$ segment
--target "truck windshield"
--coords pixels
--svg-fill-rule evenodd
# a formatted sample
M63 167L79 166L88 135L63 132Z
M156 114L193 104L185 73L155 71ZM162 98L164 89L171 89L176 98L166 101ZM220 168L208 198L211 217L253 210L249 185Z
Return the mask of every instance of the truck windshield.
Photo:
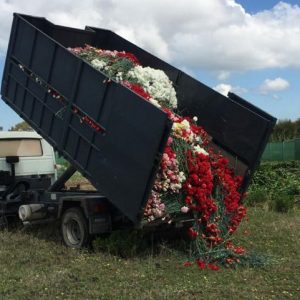
M40 139L3 139L5 140L0 140L0 157L15 156L25 157L32 156L42 156L42 150L41 143Z

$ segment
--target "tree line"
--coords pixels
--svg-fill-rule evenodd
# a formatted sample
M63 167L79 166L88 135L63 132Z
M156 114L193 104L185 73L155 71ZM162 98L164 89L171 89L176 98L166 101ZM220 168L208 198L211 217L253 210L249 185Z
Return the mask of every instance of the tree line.
M279 120L275 126L272 134L270 138L270 142L280 142L297 138L300 138L300 118L298 118L298 119L294 121L288 120Z
M18 123L10 128L9 131L33 131L33 130L27 122L23 121L19 123Z

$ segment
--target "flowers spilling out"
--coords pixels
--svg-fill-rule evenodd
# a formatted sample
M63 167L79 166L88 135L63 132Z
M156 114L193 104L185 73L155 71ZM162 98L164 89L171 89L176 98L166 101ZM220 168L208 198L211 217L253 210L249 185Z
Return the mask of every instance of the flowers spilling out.
M210 148L210 138L203 128L197 125L197 117L183 117L175 113L177 102L176 93L172 83L163 71L141 66L138 59L131 53L98 49L88 45L82 48L70 48L69 50L80 57L109 78L130 89L165 112L173 123L172 131L166 145L149 199L145 209L144 217L147 221L162 220L169 222L176 221L177 215L186 216L194 221L187 231L192 244L191 261L185 262L185 266L195 265L202 269L208 268L212 270L219 270L219 264L232 265L240 262L246 253L245 249L234 245L230 236L235 232L241 222L246 215L246 209L241 202L242 196L239 191L242 183L242 178L235 175L233 171L229 166L229 160Z

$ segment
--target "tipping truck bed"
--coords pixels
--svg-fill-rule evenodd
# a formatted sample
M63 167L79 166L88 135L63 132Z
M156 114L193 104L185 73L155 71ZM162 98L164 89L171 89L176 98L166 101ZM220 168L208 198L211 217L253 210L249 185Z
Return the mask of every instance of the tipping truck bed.
M2 99L25 120L77 169L130 220L136 224L140 221L172 125L166 114L127 88L115 82L107 83L106 76L70 52L67 48L82 46L86 44L105 49L133 52L143 65L163 70L174 83L179 103L179 110L183 115L197 116L200 124L211 135L214 146L223 151L230 157L237 171L244 176L243 188L246 189L252 174L256 168L276 120L271 116L232 93L225 97L179 70L108 30L88 27L83 30L55 25L44 18L15 14L14 17L1 88ZM53 91L58 97L49 94L48 90ZM36 82L37 76L41 82Z

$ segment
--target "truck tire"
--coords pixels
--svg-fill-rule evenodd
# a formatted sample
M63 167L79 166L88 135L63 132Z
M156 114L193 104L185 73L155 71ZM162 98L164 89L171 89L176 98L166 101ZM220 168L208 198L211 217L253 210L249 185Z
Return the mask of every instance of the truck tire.
M82 210L76 207L72 208L66 210L63 215L61 221L61 231L64 244L68 247L79 249L88 246L90 241L90 237L88 229L88 224L87 220L84 216Z

